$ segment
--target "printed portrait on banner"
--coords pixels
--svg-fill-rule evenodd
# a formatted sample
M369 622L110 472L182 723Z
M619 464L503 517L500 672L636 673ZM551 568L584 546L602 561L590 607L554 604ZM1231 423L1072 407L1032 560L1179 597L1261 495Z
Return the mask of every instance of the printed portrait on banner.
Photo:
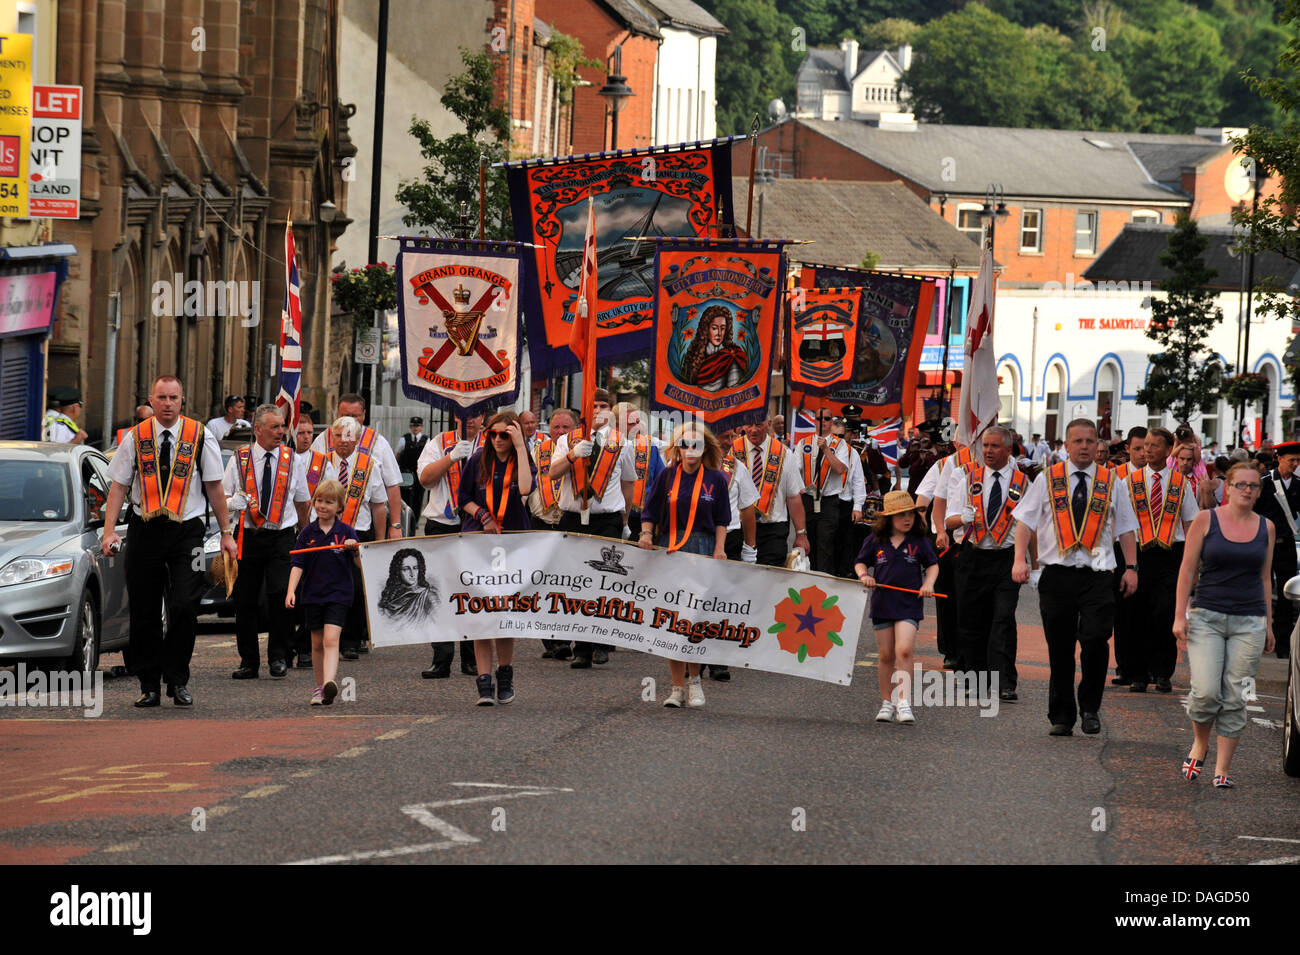
M521 268L518 253L491 243L459 243L441 240L405 240L397 265L401 370L404 392L408 397L467 412L479 406L507 404L517 395L520 342L518 295Z
M722 243L661 243L658 256L658 289L655 314L656 335L651 374L651 400L659 408L698 414L711 424L740 423L765 411L772 367L771 362L782 297L777 288L784 266L780 244L743 247Z
M657 237L704 237L718 222L720 201L730 206L730 158L726 149L708 145L699 148L594 157L507 167L517 240L535 245L527 253L525 313L528 321L530 354L535 374L571 365L575 359L567 349L580 288L589 194L594 202L597 254L597 331L600 361L649 351L654 297L654 256Z

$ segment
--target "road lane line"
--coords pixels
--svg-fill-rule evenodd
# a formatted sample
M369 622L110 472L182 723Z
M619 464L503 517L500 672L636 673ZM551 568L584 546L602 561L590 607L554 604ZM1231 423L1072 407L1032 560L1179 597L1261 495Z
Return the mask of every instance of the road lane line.
M1250 863L1252 865L1290 865L1300 863L1300 856L1288 856L1271 859L1261 860Z
M141 843L139 840L128 842L105 847L102 851L106 853L119 853L132 851L140 847Z
M382 734L374 738L378 741L385 741L399 738L409 733L409 729L395 729Z
M326 856L286 863L284 864L297 866L310 865L321 865L397 857L459 847L464 843L451 841L398 847L390 849L354 852L342 855Z
M320 769L308 769L290 774L294 778L307 778L315 775L319 773Z
M231 804L220 804L207 809L206 814L209 817L219 817L229 814L238 810L239 806Z
M1261 841L1280 842L1294 844L1300 844L1300 839L1296 839L1279 837L1263 837L1248 835L1241 835L1237 837L1240 839L1255 841Z
M359 745L336 754L336 758L351 758L359 756L369 751L370 747L362 745Z
M288 787L284 785L268 785L256 788L244 793L242 798L263 798L274 794L284 790Z

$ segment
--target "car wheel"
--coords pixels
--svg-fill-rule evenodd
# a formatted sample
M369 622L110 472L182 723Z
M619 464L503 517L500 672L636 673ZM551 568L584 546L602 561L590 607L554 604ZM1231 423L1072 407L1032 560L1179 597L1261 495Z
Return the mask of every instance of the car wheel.
M93 675L98 668L99 658L99 637L96 607L94 599L90 592L83 592L72 654L62 662L62 669L68 672L76 672L81 674L84 686L89 686L93 680Z
M1295 704L1295 695L1300 688L1295 686L1293 677L1287 686L1283 746L1283 766L1285 774L1292 777L1300 777L1300 725Z

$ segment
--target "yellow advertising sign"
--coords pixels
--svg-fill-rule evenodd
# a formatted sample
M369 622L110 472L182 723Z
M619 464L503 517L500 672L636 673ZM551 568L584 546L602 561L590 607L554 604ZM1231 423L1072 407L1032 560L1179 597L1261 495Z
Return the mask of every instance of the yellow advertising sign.
M32 85L32 37L27 34L0 34L0 216L26 218L28 214L28 167L30 152Z

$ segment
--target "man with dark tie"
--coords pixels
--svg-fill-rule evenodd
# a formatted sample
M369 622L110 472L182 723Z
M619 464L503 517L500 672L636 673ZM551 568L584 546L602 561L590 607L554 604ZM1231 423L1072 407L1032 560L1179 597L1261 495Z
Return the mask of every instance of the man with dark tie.
M1263 476L1261 491L1253 510L1272 521L1277 531L1272 563L1274 579L1273 594L1282 595L1285 582L1298 573L1295 542L1300 521L1300 481L1296 477L1296 470L1300 462L1300 442L1286 442L1276 446L1277 467ZM1277 658L1282 659L1289 658L1291 633L1295 622L1295 612L1289 600L1282 596L1278 601L1273 618L1273 627Z
M954 468L947 496L949 507L946 525L950 533L960 526L965 525L962 559L957 563L955 580L962 614L958 627L962 659L970 670L997 673L999 700L1011 702L1017 701L1017 635L1016 614L1020 585L1011 576L1014 553L1013 514L1029 487L1027 476L1012 462L1012 433L999 425L987 428L981 437L983 464L973 461L964 468Z
M1102 729L1098 715L1109 662L1109 637L1113 626L1115 599L1112 577L1116 570L1114 543L1118 539L1125 564L1121 582L1121 594L1135 593L1138 583L1135 537L1136 523L1125 485L1110 468L1095 464L1096 423L1080 417L1067 424L1065 444L1069 460L1053 464L1036 478L1013 514L1016 522L1013 579L1018 583L1028 582L1031 573L1028 558L1030 538L1036 536L1040 566L1039 599L1049 657L1049 718L1052 736L1072 736L1077 717L1085 734L1097 734ZM1080 677L1076 702L1074 684L1076 643L1080 645Z
M293 613L285 607L292 550L299 528L307 524L309 495L306 471L294 450L283 442L286 421L274 404L258 405L253 416L254 444L236 450L224 472L223 487L231 511L239 522L240 572L235 585L236 637L241 666L232 673L233 679L256 679L259 674L259 598L265 585L269 622L267 658L272 679L284 679L292 652Z
M195 555L203 552L205 492L222 533L220 548L232 559L237 555L220 477L221 459L217 441L207 436L201 422L179 414L185 397L180 379L169 375L154 380L149 400L155 414L127 432L108 469L112 483L105 508L105 528L101 543L103 555L111 557L122 542L113 529L128 491L134 513L125 553L131 636L126 654L127 669L139 679L142 693L135 707L159 707L162 681L177 706L192 706L193 698L187 687L195 638L195 610L204 571L196 567ZM166 592L167 630L163 635L161 603Z

